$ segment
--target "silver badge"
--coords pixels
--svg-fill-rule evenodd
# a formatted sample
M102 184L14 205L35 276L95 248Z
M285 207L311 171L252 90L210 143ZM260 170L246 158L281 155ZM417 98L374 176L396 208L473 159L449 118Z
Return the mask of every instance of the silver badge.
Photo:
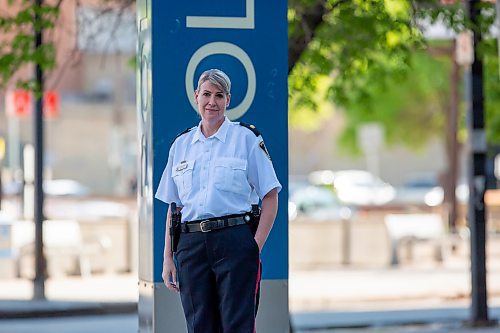
M181 171L187 168L188 167L188 163L186 161L182 161L176 168L176 171Z

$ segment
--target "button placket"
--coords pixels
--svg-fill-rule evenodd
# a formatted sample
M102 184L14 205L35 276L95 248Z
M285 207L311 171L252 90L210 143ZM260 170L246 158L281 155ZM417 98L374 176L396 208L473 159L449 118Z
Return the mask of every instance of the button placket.
M204 206L207 200L208 194L209 172L209 166L211 158L210 152L211 142L212 140L209 139L204 142L203 152L203 156L202 158L203 162L202 173L202 177L201 181L202 201L200 202L200 206Z

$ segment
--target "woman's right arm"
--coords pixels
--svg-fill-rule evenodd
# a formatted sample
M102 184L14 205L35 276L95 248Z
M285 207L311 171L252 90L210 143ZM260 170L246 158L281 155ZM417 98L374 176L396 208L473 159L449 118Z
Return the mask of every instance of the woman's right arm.
M180 292L177 283L177 274L171 250L171 240L169 230L169 223L171 216L171 210L169 205L166 221L165 236L165 243L164 254L163 269L162 276L164 283L168 289L175 292Z

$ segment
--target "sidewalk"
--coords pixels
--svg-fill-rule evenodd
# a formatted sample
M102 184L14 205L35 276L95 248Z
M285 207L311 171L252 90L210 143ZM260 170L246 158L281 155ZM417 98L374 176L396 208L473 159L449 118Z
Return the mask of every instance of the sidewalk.
M316 333L325 332L345 332L354 333L358 332L369 333L389 333L393 332L416 333L442 333L446 332L461 333L477 332L482 333L499 332L498 320L500 316L500 307L490 308L489 314L491 319L497 320L495 324L492 320L491 327L471 327L467 323L470 317L469 309L461 307L453 307L449 308L439 308L394 310L365 311L296 313L292 314L292 324L294 328L294 333L312 332Z
M86 278L76 277L61 277L47 280L45 286L46 300L32 300L33 286L32 281L25 279L0 280L0 319L47 317L74 315L92 315L122 313L133 313L137 311L137 302L138 298L137 287L138 280L135 274L113 275L96 275Z
M468 306L470 291L470 271L464 267L429 266L431 267L417 267L359 269L354 268L304 271L295 271L290 274L289 282L290 298L290 308L292 312L339 311L365 309L395 308L400 309L430 307L448 307L449 305ZM500 269L488 269L487 284L490 305L500 306Z
M310 332L368 332L381 332L430 333L453 332L465 333L474 332L488 333L500 331L500 327L480 329L466 329L465 323L470 317L468 294L469 271L463 267L446 265L432 265L428 267L420 266L382 269L341 268L290 272L289 286L291 318L295 333ZM63 277L48 280L46 284L47 301L31 301L32 282L28 280L0 280L0 319L13 318L27 318L53 316L122 313L135 313L137 308L137 277L134 273L121 275L95 275L87 278L73 277ZM500 319L500 269L490 267L488 280L490 319Z
M336 268L317 270L296 270L291 272L289 280L290 300L293 327L299 332L350 332L383 333L400 332L410 333L477 332L500 332L500 327L488 328L467 328L466 323L471 319L470 304L470 272L468 260L462 257L448 260L442 263L427 261L405 265L395 268ZM500 321L500 262L496 257L488 259L487 278L489 319Z

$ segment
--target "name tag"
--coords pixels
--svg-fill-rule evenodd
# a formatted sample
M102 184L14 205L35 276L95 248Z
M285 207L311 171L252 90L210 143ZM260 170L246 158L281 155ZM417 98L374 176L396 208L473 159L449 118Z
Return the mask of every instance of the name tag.
M182 161L176 168L176 171L181 171L187 168L188 167L188 163L186 161Z

